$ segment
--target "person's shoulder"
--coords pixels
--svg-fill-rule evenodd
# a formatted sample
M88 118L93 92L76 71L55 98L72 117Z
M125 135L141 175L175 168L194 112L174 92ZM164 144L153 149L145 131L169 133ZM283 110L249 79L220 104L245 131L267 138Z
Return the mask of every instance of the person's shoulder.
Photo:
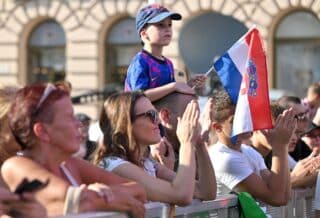
M246 151L251 152L258 153L252 146L245 144L241 144L241 149L242 151Z
M13 156L8 159L2 164L1 168L5 168L7 167L11 168L12 167L16 168L16 166L19 166L20 170L22 167L26 167L32 165L34 165L32 166L39 165L39 166L41 165L37 163L31 159L23 156Z
M250 145L242 144L241 147L242 152L249 154L249 156L261 156L262 158L262 155L256 150L251 146Z
M15 156L8 159L2 164L1 169L1 173L4 179L5 177L11 179L19 177L24 177L28 175L32 172L38 171L38 170L42 171L44 169L43 166L29 158L21 156ZM20 176L15 176L18 175Z
M215 162L219 163L224 162L226 163L233 162L233 160L237 158L237 152L225 145L219 142L215 144L210 146L208 150L209 155L212 161Z
M138 71L142 69L146 69L148 65L148 59L150 59L144 52L140 51L133 57L131 61L128 69L128 73L134 72Z
M125 163L129 163L129 162L120 157L114 156L109 156L104 158L99 162L98 166L109 171L111 171L121 165Z
M138 62L145 61L148 59L149 55L149 54L143 51L143 50L138 52L134 55L134 56L132 60L132 63Z
M163 56L166 62L172 65L173 65L173 63L170 58L169 58L165 56Z
M211 153L216 153L227 154L234 153L233 149L229 148L228 146L223 144L224 143L218 142L217 143L210 146L208 150L210 154Z

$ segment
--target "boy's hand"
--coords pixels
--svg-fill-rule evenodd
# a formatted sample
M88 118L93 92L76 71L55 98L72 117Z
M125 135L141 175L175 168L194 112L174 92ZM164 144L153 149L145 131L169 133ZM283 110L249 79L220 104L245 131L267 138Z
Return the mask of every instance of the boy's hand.
M204 86L207 78L208 77L203 74L197 74L193 76L192 77L187 83L190 87L195 88L200 88L204 87Z
M271 145L273 149L277 148L281 148L288 147L288 146L291 136L296 128L296 119L294 118L294 114L292 109L288 109L290 110L286 110L280 115L279 115L276 121L274 128L271 130L262 130L261 132L265 135L268 142Z
M183 82L174 82L174 90L177 92L184 94L188 94L195 95L195 91L187 84Z

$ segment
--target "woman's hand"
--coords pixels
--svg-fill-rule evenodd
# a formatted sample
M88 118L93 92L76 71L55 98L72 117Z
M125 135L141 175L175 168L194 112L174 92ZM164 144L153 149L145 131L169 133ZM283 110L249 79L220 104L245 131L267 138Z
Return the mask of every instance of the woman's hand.
M162 137L160 142L156 144L148 146L150 147L150 153L153 159L154 159L160 163L162 165L163 165L172 170L174 170L175 156L174 151L171 144L166 138L167 137Z
M122 212L128 212L135 217L144 217L145 211L144 204L146 200L145 192L143 190L143 196L141 196L141 191L139 190L141 186L133 182L127 183L116 185L109 186L100 183L96 183L88 185L86 189L90 190L95 192L99 198L103 199L105 203L105 209ZM81 200L85 201L91 200L85 196ZM101 210L103 208L96 208Z
M127 211L135 217L144 217L145 213L144 201L141 201L133 196L132 195L127 189L121 185L118 185L114 186L110 186L110 188L114 194L113 193L113 197L112 201L108 202L108 204L111 208L123 210L121 211Z
M113 201L114 195L112 191L109 186L106 185L101 183L95 183L93 184L88 185L88 189L96 192L98 196L102 197L107 202Z
M199 144L200 143L208 143L209 139L209 135L211 128L212 122L213 122L212 118L213 108L213 98L209 98L205 106L203 111L200 116L199 121L199 122L201 126L201 136Z

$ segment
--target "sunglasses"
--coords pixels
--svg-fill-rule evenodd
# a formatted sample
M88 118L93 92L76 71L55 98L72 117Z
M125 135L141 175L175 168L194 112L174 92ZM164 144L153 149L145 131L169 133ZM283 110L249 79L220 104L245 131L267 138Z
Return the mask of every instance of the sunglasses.
M133 121L137 119L138 118L143 116L148 118L150 119L152 123L157 123L159 120L158 112L154 110L150 110L146 112L140 114L134 115L133 120Z

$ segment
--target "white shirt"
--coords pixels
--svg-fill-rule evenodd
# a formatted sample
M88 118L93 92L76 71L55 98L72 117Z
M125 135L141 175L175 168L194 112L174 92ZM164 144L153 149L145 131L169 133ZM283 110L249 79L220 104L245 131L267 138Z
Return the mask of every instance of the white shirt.
M224 186L218 185L218 194L225 194L230 192L234 187L253 173L259 176L261 171L267 169L262 156L255 150L250 146L242 144L239 151L230 148L222 143L218 142L218 143L210 146L208 150L211 161L215 171L218 182L224 184Z
M112 172L115 169L121 165L129 163L129 162L119 157L113 156L108 156L110 157L105 157L98 165L108 171ZM157 165L158 164L149 158L145 158L145 159L143 162L144 167L144 171L148 174L154 177L156 177Z

